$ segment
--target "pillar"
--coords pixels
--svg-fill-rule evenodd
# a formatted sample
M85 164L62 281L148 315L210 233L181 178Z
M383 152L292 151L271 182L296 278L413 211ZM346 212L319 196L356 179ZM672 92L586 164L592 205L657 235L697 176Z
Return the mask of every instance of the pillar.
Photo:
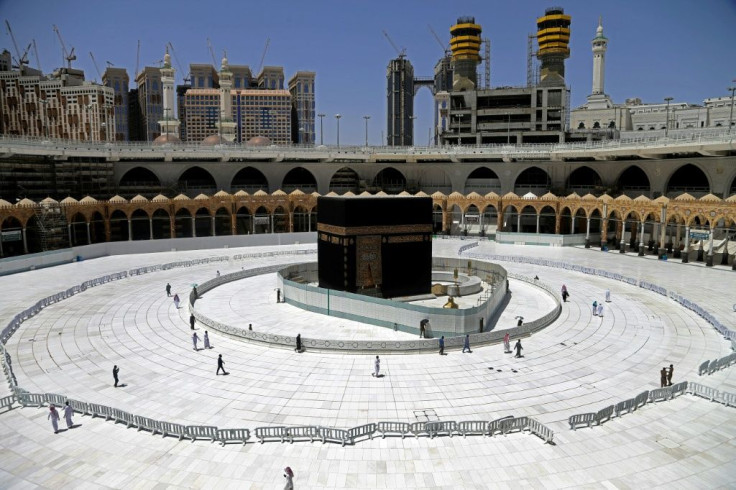
M23 244L24 254L28 254L27 239L26 227L24 226L22 229L22 234Z
M713 259L714 233L715 229L711 227L710 231L710 235L709 239L708 250L706 260L706 266L708 267L712 267L713 265Z
M685 242L683 251L682 256L682 262L684 263L688 263L689 261L688 255L689 251L690 239L690 227L686 225L685 228Z
M620 248L619 252L623 254L626 250L625 237L626 232L625 221L622 220L620 224L621 228L620 247Z
M585 248L590 248L590 226L591 220L589 216L586 219L586 233L585 244Z
M681 241L680 237L681 235L681 223L678 222L676 225L675 238L674 248L673 255L676 258L680 258L682 254L681 253L680 249Z
M561 214L558 212L556 212L555 219L555 228L554 233L559 235L560 233L561 235ZM574 216L573 218L573 226L574 224ZM538 215L538 219L539 221L539 217Z
M105 241L110 243L111 237L110 221L108 217L104 222L105 232Z
M576 216L573 215L571 218L571 228L570 232L571 234L575 234L575 228L576 220Z
M606 246L607 244L608 222L608 219L606 218L607 219L602 219L601 230L601 234L600 241L602 251Z
M169 214L170 220L170 238L176 238L175 216L174 214Z
M520 231L521 214L520 210L518 213L517 211L517 233L521 232Z
M192 216L191 220L192 226L192 237L196 237L196 216Z
M215 216L211 216L211 236L216 236L215 229L215 222L216 218Z
M273 234L274 232L274 216L272 212L270 215L269 213L269 223L270 233Z
M128 227L129 241L132 241L132 219L130 218L128 218Z
M249 216L251 216L251 234L255 234L255 214Z
M87 243L90 244L91 244L91 229L90 231L91 225L89 221L86 222L87 239Z
M230 218L231 216L231 235L236 235L237 229L237 216L235 213L231 213Z
M293 221L293 214L294 216L293 210L291 213L290 211L288 215L289 217L289 226L288 230L291 234L292 233L294 232Z
M72 226L69 222L67 225L68 231L68 235L69 245L70 247L74 245L73 242L72 232L71 230Z
M153 240L154 236L153 231L153 222L152 217L153 216L149 217L149 240Z
M540 215L538 212L536 215L536 234L539 234L540 232Z
M659 256L663 256L667 251L665 248L665 237L667 229L667 227L666 222L661 222L660 225L660 241L659 245L658 254Z
M644 222L640 222L640 226L639 247L638 256L643 256L645 255L644 250L645 252L644 243L644 232L645 224Z

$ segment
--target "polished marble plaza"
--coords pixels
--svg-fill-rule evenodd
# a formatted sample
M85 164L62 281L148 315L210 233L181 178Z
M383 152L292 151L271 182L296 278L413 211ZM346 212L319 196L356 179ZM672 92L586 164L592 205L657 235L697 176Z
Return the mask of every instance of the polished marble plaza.
M504 354L501 345L477 346L470 355L451 349L445 357L435 353L382 355L381 378L371 377L373 355L314 351L297 354L289 349L239 340L209 331L213 349L193 351L187 303L177 310L163 289L168 281L183 299L192 286L222 273L266 265L304 261L306 256L284 255L159 271L98 286L52 306L26 321L7 344L19 385L30 392L62 393L72 398L108 405L152 418L185 424L256 428L263 425L319 425L346 428L374 421L489 420L507 415L532 416L555 431L554 446L528 435L372 439L349 446L303 442L219 446L205 441L182 442L76 414L79 427L54 435L45 408L17 408L0 414L0 486L149 488L158 484L185 487L280 488L284 465L294 468L296 488L419 488L560 487L589 486L630 488L648 486L708 487L731 486L736 482L736 409L688 395L648 406L598 427L570 431L566 420L573 414L594 411L658 386L660 368L675 364L674 382L689 380L736 393L735 367L702 378L696 373L700 362L729 354L730 346L706 321L665 297L634 286L568 270L501 261L510 272L538 279L558 289L565 283L571 295L557 321L523 341L523 359ZM600 268L662 285L700 304L731 328L735 328L736 274L729 269L574 248L516 247L483 242L473 253L542 257ZM309 313L275 300L275 273L230 283L207 293L196 305L211 317L266 332L320 338L406 339L410 334ZM187 259L276 250L314 249L314 244L109 257L0 277L0 316L4 325L13 315L40 298L95 277L132 268ZM511 280L511 299L496 328L512 327L516 316L534 319L553 307L553 300L526 282ZM434 243L434 255L455 257L463 241L439 240ZM606 288L613 293L602 318L591 316L591 302L603 300ZM230 376L215 376L217 354L222 354ZM112 387L112 365L119 365L122 388ZM6 383L1 385L0 396L10 393Z

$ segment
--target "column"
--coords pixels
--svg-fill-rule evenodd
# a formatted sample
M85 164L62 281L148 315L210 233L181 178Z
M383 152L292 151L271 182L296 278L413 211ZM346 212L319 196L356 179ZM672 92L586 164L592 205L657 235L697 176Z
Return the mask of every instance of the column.
M602 219L601 230L600 242L601 250L604 250L607 245L608 222L608 221L607 217L606 219Z
M128 218L128 233L129 237L128 241L132 241L133 240L132 235L132 219L130 218Z
M667 251L665 243L666 237L667 226L666 222L660 222L660 240L658 254L659 256L663 256Z
M28 254L27 239L26 228L25 225L22 229L23 248L25 254Z
M293 216L294 216L293 210L291 213L290 211L288 215L289 217L289 227L288 231L291 233L293 233L294 229L294 225L293 224L294 220Z
M3 249L2 244L2 234L0 229L0 257L4 257Z
M176 238L175 216L174 214L169 214L170 222L170 238Z
M680 246L681 242L680 235L681 237L681 223L678 222L676 225L675 238L674 248L673 255L676 258L680 258L681 256Z
M623 254L626 250L625 238L626 232L625 221L622 221L621 224L620 250L618 251Z
M152 217L149 217L149 240L153 240L154 236L153 231L153 222Z
M685 228L685 242L683 251L682 256L682 262L684 263L688 263L689 261L688 255L689 251L690 239L690 227L686 225Z
M641 221L640 226L639 247L638 257L639 256L643 256L645 255L644 240L644 233L645 223Z
M708 250L706 260L706 266L708 267L712 267L713 265L713 251L714 233L715 229L711 227L710 231L710 235L709 239Z
M274 218L273 214L269 214L269 223L270 233L273 234L274 232Z
M251 219L251 234L255 234L255 216L257 215L250 215Z
M91 231L90 229L91 225L89 221L86 222L87 240L87 244L91 244Z
M68 235L69 245L70 247L74 245L73 240L71 228L72 226L69 222L67 225L68 231Z
M540 232L540 215L538 212L536 215L536 234L539 234Z
M216 218L215 216L211 216L211 236L216 236L215 230Z
M591 218L588 216L586 219L586 233L585 244L585 248L590 248L590 230Z
M196 217L194 216L193 215L191 219L192 227L192 237L196 237Z
M231 235L236 235L237 231L237 216L235 213L231 213Z
M520 231L521 216L521 212L519 211L517 211L517 233L521 232Z
M571 234L575 234L575 230L576 216L573 215L571 219L571 228L570 232Z

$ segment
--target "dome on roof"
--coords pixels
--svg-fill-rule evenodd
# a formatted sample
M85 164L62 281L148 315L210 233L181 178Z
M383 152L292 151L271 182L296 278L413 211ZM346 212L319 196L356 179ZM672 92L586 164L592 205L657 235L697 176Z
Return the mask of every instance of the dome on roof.
M79 201L82 204L96 204L98 201L94 198L88 195L89 196L86 196Z
M152 202L168 202L169 200L170 199L161 194L159 194L152 199Z
M65 198L61 201L61 204L67 205L68 204L77 204L78 202L76 199L70 196Z
M229 197L230 195L230 194L223 190L221 190L214 194L215 197Z
M194 198L196 200L208 200L209 198L210 197L202 193L201 193Z
M173 134L169 133L164 133L166 134L162 134L153 140L152 145L159 146L167 144L182 144L180 138Z
M57 201L52 198L48 197L39 202L42 204L58 204L58 201Z
M270 146L272 143L270 139L264 136L256 136L249 139L246 144L248 146Z
M301 196L306 195L300 189L296 189L289 194L292 196Z
M267 196L268 194L264 191L261 189L260 189L255 193L252 195L257 196Z
M485 197L483 198L490 199L498 199L500 196L496 193L492 191L483 196Z
M8 207L12 207L12 204L6 200L0 199L0 208Z
M201 145L207 146L222 145L232 144L220 135L214 134L209 136L208 136L202 140Z
M132 198L130 202L135 203L142 203L149 202L148 199L143 196L139 194Z
M111 198L110 198L108 202L111 203L127 203L128 201L122 197L118 195L116 195Z
M352 192L352 191L348 191L343 194L343 197L352 197L356 195Z
M180 201L189 200L189 197L183 194L180 194L173 198L174 201Z
M235 196L242 197L250 195L245 191L241 189L242 190L238 190L235 194Z
M286 194L283 190L279 189L272 193L272 195L277 196L286 196Z
M415 194L416 197L429 197L429 195L422 191L420 191Z
M36 203L33 201L27 198L25 198L16 203L16 206L22 207L27 206L36 206Z

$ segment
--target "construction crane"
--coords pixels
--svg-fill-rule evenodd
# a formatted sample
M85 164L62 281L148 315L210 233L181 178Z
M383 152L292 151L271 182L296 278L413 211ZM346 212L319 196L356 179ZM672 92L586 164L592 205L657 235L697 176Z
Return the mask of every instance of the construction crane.
M102 75L100 71L96 61L92 52L91 50L89 53L95 68L100 80L101 82L102 80Z
M450 51L448 45L442 42L441 38L438 35L431 26L431 25L428 24L428 28L440 46L446 56L448 55Z
M135 67L134 76L137 79L138 72L139 68L140 52L140 48L141 44L140 40L138 40L137 47L136 63Z
M538 85L538 75L536 67L534 60L534 57L537 53L533 51L533 46L534 40L538 36L535 34L528 34L527 47L527 86L530 87Z
M217 64L216 59L214 54L214 50L211 42L209 38L207 38L207 45L210 52L213 63L214 66L217 67Z
M267 53L270 43L270 38L267 38L265 45L259 65L257 72L256 70L256 74L260 73L264 63L265 57Z
M37 48L35 39L33 39L32 42L33 47L36 60L38 69L41 73L42 69L39 55L38 54L38 50Z
M67 52L65 45L59 30L57 26L53 24L53 29L57 35L61 45L63 54L64 54L64 58L67 62L68 69L71 69L71 62L77 59L76 55L74 53L75 48L72 46L71 51Z
M397 53L399 59L403 59L406 55L406 50L407 49L403 48L400 50L397 46L392 40L388 34L385 30L382 30L383 33L387 40Z
M183 76L183 81L186 85L191 81L191 74L187 71L184 70L176 54L172 43L169 41L167 44L174 58L178 68L180 72Z
M25 53L21 54L10 24L8 20L5 20L6 27L8 32L11 37L17 57L16 60L18 67L21 72L23 71L23 65L28 64L27 53L30 46L26 49Z

